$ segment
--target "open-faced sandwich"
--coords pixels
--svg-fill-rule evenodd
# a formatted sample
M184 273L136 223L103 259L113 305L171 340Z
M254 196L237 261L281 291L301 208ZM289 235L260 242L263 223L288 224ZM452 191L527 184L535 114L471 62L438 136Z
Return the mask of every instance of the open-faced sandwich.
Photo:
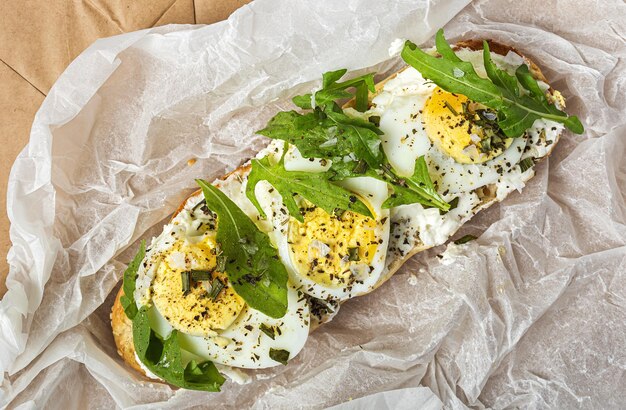
M491 42L469 41L450 47L440 30L433 50L423 51L407 40L400 53L407 67L376 85L372 73L341 82L346 70L325 73L319 90L293 99L300 111L279 112L259 133L272 139L268 146L241 167L212 183L196 180L201 189L183 203L160 235L142 248L127 269L112 312L112 327L119 353L127 363L145 375L184 388L216 392L234 368L255 369L287 364L303 347L311 330L333 317L342 302L377 289L413 254L446 242L473 215L523 186L534 175L533 164L550 154L565 127L579 134L584 129L576 117L565 115L562 94L551 88L537 66L511 48Z

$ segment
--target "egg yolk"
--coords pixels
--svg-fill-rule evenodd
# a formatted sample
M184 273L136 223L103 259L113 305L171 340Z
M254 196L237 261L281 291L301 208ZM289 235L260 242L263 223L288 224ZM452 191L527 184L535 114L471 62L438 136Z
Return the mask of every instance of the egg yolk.
M191 244L179 239L164 253L156 271L152 287L152 299L154 304L164 318L176 329L190 335L199 336L210 335L213 331L227 329L234 321L244 307L245 302L233 289L224 273L215 271L216 264L215 247L213 240L207 237L203 242ZM194 269L212 271L212 281L218 279L225 285L214 300L210 296L202 281L197 283L190 279L190 291L184 294L181 273L187 271L190 264Z
M423 111L423 117L426 132L431 141L436 144L438 148L459 163L469 164L474 163L483 163L501 154L512 142L511 138L504 139L504 143L495 148L486 149L487 145L483 141L485 134L480 126L467 119L464 114L464 104L473 103L466 96L447 92L437 87L426 102Z
M304 222L300 222L291 217L289 224L288 240L292 262L300 274L319 284L332 287L339 287L349 285L355 281L362 280L362 276L369 275L371 263L379 243L375 233L377 220L349 211L344 212L341 216L330 215L321 208L308 204L303 213Z

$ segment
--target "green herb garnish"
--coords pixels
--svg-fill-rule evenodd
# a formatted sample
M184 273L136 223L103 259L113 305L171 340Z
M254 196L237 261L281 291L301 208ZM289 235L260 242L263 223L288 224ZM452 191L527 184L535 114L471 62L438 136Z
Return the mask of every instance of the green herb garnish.
M176 386L188 389L217 392L225 380L212 362L206 361L198 363L191 359L185 366L183 362L181 349L178 338L178 330L173 330L166 339L159 335L150 327L148 307L144 305L136 314L133 321L133 343L139 360L155 375Z
M363 174L367 171L368 167L367 162L363 160L359 160L355 166L354 167L352 171L355 174Z
M457 196L449 202L450 208L450 210L454 209L458 206L459 198L458 196Z
M348 99L353 95L345 90L354 87L356 91L356 109L362 112L366 111L368 107L368 91L375 92L375 86L372 72L341 83L336 82L347 73L347 68L335 71L324 73L322 79L322 89L312 94L307 94L294 97L293 102L299 107L305 109L311 109L317 106L322 107L336 105L335 100Z
M542 118L562 123L574 133L580 134L585 130L577 117L568 115L551 105L524 63L518 67L514 77L496 67L491 58L488 43L484 42L483 56L488 78L479 77L471 63L461 60L454 52L445 39L442 29L436 34L436 48L442 58L435 57L423 51L410 41L406 42L401 54L404 61L415 68L426 78L432 81L447 92L462 94L475 101L495 110L498 114L498 125L505 135L513 138L522 136L526 130L532 126L535 120Z
M287 282L288 274L269 238L266 234L260 231L252 221L236 204L217 188L203 180L195 180L202 189L207 205L211 211L217 214L218 218L216 240L219 245L219 249L224 259L223 265L219 270L226 273L230 282L237 294L241 296L251 307L271 317L276 318L283 317L287 310Z
M225 284L218 278L216 278L212 281L211 286L211 290L209 293L209 298L214 301L216 300L218 296L225 286Z
M192 214L200 208L201 208L207 205L204 199L203 199L200 201L195 205L194 206L191 211Z
M226 266L226 257L223 252L219 243L217 243L216 246L215 250L216 258L216 270L219 272L225 272Z
M138 309L134 297L134 293L136 285L137 271L145 256L145 241L142 240L137 254L129 264L123 275L123 288L124 294L120 299L121 304L127 317L132 320L137 313Z
M297 171L286 171L283 164L283 157L276 166L271 164L269 157L252 160L252 167L248 177L246 195L255 206L261 215L266 216L259 203L254 192L257 183L262 180L268 181L281 195L290 215L303 223L304 219L294 198L295 193L299 195L315 205L320 207L331 215L337 208L344 210L350 210L371 217L372 215L368 207L351 192L331 182L327 173L316 173Z
M458 116L459 115L457 111L450 105L448 101L444 101L445 106L446 106L451 113L456 116Z
M454 241L454 244L461 245L459 244L464 244L471 241L476 239L476 237L472 235L468 234L469 235L464 235L464 236Z
M419 203L428 207L435 207L445 212L450 209L450 204L446 203L437 192L428 172L428 167L423 156L416 159L414 174L410 177L402 179L393 174L390 182L394 192L383 204L383 208L392 208L401 205L415 203Z
M182 282L183 286L183 292L185 295L189 293L190 289L191 281L196 282L207 281L211 281L210 286L210 291L208 292L208 296L211 300L215 301L222 290L226 285L218 278L213 279L213 273L215 269L212 270L193 270L182 272L181 273Z
M380 116L376 115L371 115L373 116L369 116L368 121L369 122L373 124L377 127L381 126L380 125Z
M190 293L191 287L191 273L188 271L183 271L185 272L181 272L182 291L185 296Z
M260 330L273 340L275 339L275 330L273 326L269 326L263 323L259 326L259 328Z
M289 359L290 353L289 351L281 349L276 349L270 348L270 351L269 355L271 359L284 365L286 365Z
M527 157L519 162L519 165L522 172L524 172L530 168L534 165L534 161L533 158L529 157Z
M196 282L205 281L209 281L212 279L214 270L195 270L193 269L189 271L191 280L192 280Z
M481 152L488 154L494 151L506 149L505 141L507 138L499 127L497 113L490 109L472 107L476 105L467 101L462 104L463 109L461 115L467 121L480 127L482 131L482 136L479 148ZM508 75L504 71L503 75Z
M342 112L336 112L329 108L316 107L313 112L301 114L294 111L280 112L268 122L267 126L257 133L273 139L280 139L296 146L302 155L309 158L322 158L332 160L334 165L344 162L344 158L353 155L358 159L363 159L371 168L377 168L381 165L383 157L379 135L383 133L373 123L356 118L352 118Z
M348 261L358 261L359 259L359 248L357 247L351 247L349 248L348 249Z

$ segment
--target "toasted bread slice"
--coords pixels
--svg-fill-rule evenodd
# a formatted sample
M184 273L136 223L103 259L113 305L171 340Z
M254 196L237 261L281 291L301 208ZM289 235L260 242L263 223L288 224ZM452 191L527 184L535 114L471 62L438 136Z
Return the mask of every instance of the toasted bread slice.
M145 375L145 372L137 362L132 337L132 323L126 316L121 305L120 298L123 294L123 287L119 288L112 311L111 317L113 332L118 351L121 357L132 367ZM529 67L531 73L536 79L547 83L546 78L536 64L512 47L488 40L491 52L504 56L511 51L521 56ZM432 246L416 246L402 257L388 262L386 271L381 277L372 290L382 285L408 260L417 253L427 250ZM494 185L484 187L478 192L481 202L476 212L486 208L499 201L496 195L496 189ZM471 40L457 43L455 49L467 48L473 50L483 50L483 42L478 40ZM224 180L234 173L245 177L250 171L249 162L246 163L219 179ZM402 69L376 84L376 92L370 95L370 100L381 91L385 83L396 76ZM188 199L198 194L199 190L186 198L172 217L173 218L183 209ZM549 92L564 106L564 101L560 93L550 88ZM310 331L316 330L325 321L311 321ZM549 151L543 158L549 156L559 138L557 138ZM353 101L349 101L343 108L352 106ZM531 175L522 180L525 182L533 176ZM219 187L219 181L215 184Z

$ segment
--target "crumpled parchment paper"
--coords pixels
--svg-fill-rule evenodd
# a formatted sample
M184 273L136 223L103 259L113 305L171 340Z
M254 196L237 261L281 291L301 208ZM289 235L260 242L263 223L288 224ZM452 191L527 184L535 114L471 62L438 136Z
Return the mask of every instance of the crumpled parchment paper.
M622 103L626 88L626 11L623 2L540 1L512 2L503 0L469 1L336 1L293 2L258 0L236 12L228 21L210 26L170 26L99 40L74 61L56 83L36 116L29 144L17 159L9 180L8 209L12 221L9 290L0 303L0 407L100 408L157 405L165 409L210 405L225 408L320 408L346 402L338 408L359 408L375 402L382 407L448 407L614 408L626 406L626 142L626 110ZM116 285L140 238L152 236L193 187L194 177L215 178L254 154L266 142L254 134L277 110L289 107L289 96L309 91L322 72L340 68L359 70L371 66L385 74L398 66L398 58L388 60L387 47L397 37L424 43L443 24L450 39L489 38L514 46L537 62L553 85L568 98L568 111L579 116L587 128L582 137L566 133L550 158L536 167L537 174L526 188L478 215L460 231L481 236L466 245L437 248L413 257L390 281L372 294L347 302L335 319L312 334L301 354L287 366L258 372L256 381L247 385L225 384L219 395L180 390L144 380L126 367L116 353L108 319Z

